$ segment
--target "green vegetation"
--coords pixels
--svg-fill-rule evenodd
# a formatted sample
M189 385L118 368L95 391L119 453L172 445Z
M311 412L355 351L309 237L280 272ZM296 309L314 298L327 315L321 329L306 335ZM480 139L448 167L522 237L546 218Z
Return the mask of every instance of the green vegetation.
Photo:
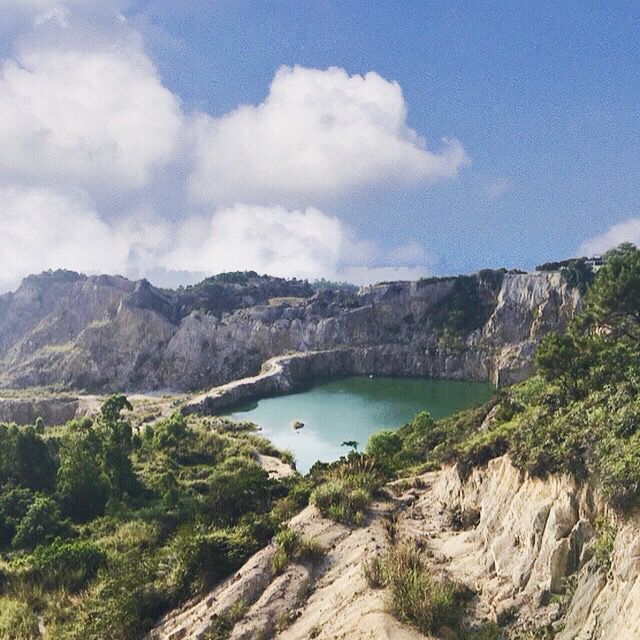
M460 591L453 582L434 578L430 573L422 558L422 554L415 542L405 542L392 548L383 558L375 558L364 565L365 575L370 586L374 588L385 586L389 588L390 596L390 608L395 617L404 622L414 626L424 633L434 633L444 626L454 627L459 626L461 611L460 607L461 599Z
M596 522L596 541L594 547L594 559L598 567L605 572L609 570L611 563L611 555L613 551L617 532L615 525L609 520L601 519Z
M450 338L466 335L486 323L493 312L497 303L497 298L506 270L502 269L498 270L485 269L473 275L462 275L454 278L451 290L438 304L433 311L432 318L434 328Z
M458 637L464 640L501 640L503 636L499 626L492 622L486 622L471 628L463 623L465 602L471 594L465 589L445 578L433 575L424 561L424 550L414 541L408 541L393 545L384 556L375 556L364 561L363 569L368 585L375 589L386 587L389 593L389 607L391 612L398 620L411 625L426 634L438 634L443 628L447 628Z
M582 257L580 258L574 258L562 261L550 262L536 266L536 271L560 271L563 278L570 287L578 289L584 295L593 281L595 275L591 265L587 263L587 258Z
M525 382L500 391L490 404L436 422L423 412L397 432L401 442L400 448L381 435L374 449L385 443L390 456L387 462L398 473L456 461L463 474L497 456L508 453L517 467L538 477L557 472L570 472L580 479L593 477L614 506L624 508L637 504L640 491L640 251L626 243L604 255L604 262L586 293L583 311L572 321L564 334L548 334L541 342L536 355L537 374Z
M227 640L232 632L234 627L245 615L247 608L243 602L238 602L221 614L214 616L211 624L204 637L204 640Z
M277 548L276 553L272 562L272 568L274 575L280 575L291 561L309 561L314 562L320 559L325 553L325 549L315 540L308 540L292 529L284 528L275 536L275 541Z
M166 610L205 590L233 572L280 530L283 522L307 503L311 487L297 475L274 481L256 462L258 452L279 453L248 426L221 423L213 430L206 420L178 415L135 429L137 421L125 396L114 395L105 402L97 418L76 421L38 433L37 428L0 425L0 638L21 640L41 638L42 629L50 637L62 640L129 640L141 637ZM282 531L277 538L288 559L310 558L321 551L309 541L285 539L287 534ZM211 637L221 637L225 624L221 618L219 631L212 628ZM227 623L237 612L229 612Z
M351 526L360 526L364 523L366 510L372 501L375 491L383 484L384 477L372 458L366 455L351 452L348 456L335 463L329 465L318 463L310 470L310 478L316 486L311 495L311 502L317 506L322 515Z

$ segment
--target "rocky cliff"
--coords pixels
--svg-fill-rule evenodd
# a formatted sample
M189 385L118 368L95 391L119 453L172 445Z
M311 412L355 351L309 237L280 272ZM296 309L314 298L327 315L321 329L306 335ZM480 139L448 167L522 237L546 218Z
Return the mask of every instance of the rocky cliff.
M637 640L640 636L640 519L637 514L614 517L589 483L580 485L570 475L554 476L544 480L530 478L515 469L507 457L496 458L463 480L454 467L416 477L411 484L404 480L389 485L387 498L373 505L363 528L351 529L322 518L313 506L292 519L291 527L322 544L327 552L320 564L292 563L282 575L273 576L270 561L276 550L271 544L246 563L235 575L208 594L167 615L149 635L150 640L202 640L216 620L240 601L246 606L228 635L233 640L246 640L261 632L261 637L293 640L347 638L358 640L377 638L415 640L426 637L410 626L399 623L390 613L389 594L383 589L373 589L367 584L363 568L366 560L405 540L416 540L432 575L445 577L466 588L469 597L463 615L470 627L488 621L498 622L501 638L516 640L553 637L557 640ZM599 544L598 525L602 518L611 518L610 544L605 559L595 551ZM462 640L451 628L442 628L439 637ZM388 539L390 516L394 526L394 539Z
M580 295L565 284L558 272L520 274L486 271L474 276L388 283L365 287L357 291L341 287L316 290L307 283L247 274L226 274L192 287L171 291L157 289L147 282L108 276L89 277L69 272L57 272L27 277L16 292L0 296L0 383L5 387L56 385L68 388L107 391L112 390L203 389L255 374L267 359L290 352L352 350L349 365L354 373L427 376L492 380L499 384L519 380L529 373L534 346L543 333L562 327L580 304Z

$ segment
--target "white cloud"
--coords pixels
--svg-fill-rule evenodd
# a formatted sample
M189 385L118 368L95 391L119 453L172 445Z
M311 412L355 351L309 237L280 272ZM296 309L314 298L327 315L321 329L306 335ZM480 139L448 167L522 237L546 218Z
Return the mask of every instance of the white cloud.
M159 262L167 271L187 270L192 272L207 273L238 270L251 270L281 276L314 279L324 277L329 279L350 280L359 284L395 277L410 278L415 274L424 275L426 267L377 267L377 263L384 255L382 249L374 244L356 239L352 230L338 219L313 208L302 210L288 210L279 206L269 207L237 204L218 210L210 216L190 219L179 225L173 234L173 246ZM405 257L410 250L413 263L425 259L423 248L413 244L398 249L397 255Z
M406 123L407 111L400 86L383 78L375 72L351 76L342 69L334 67L324 70L297 67L280 67L273 80L267 98L259 106L243 106L217 119L201 113L195 121L196 167L190 183L192 194L202 201L219 203L241 200L271 202L281 199L305 199L338 194L372 185L394 182L410 183L454 176L469 161L462 146L456 139L444 140L440 153L429 152L424 142Z
M615 247L624 242L632 242L640 247L640 218L632 218L625 221L615 224L602 234L587 240L581 245L578 251L578 255L588 255L601 254L610 249Z
M485 194L492 200L496 200L500 198L511 189L511 184L509 180L503 177L498 177L487 184L485 188Z
M126 262L129 244L118 237L109 226L101 220L86 201L79 197L73 198L45 188L0 188L0 236L2 240L2 250L0 254L0 289L5 289L14 284L19 277L48 269L67 268L90 272L108 272L119 271Z
M426 275L428 258L416 242L394 248L359 239L343 221L310 205L379 185L410 184L454 176L469 161L460 142L445 139L435 153L407 124L407 110L400 86L373 72L351 76L342 69L281 68L274 77L267 98L258 106L242 106L218 118L204 113L184 114L178 97L166 88L144 49L141 37L120 13L127 0L0 0L0 33L11 33L10 56L0 61L0 232L4 241L0 259L0 290L5 290L28 273L61 267L90 273L116 272L133 277L158 275L185 280L226 270L251 269L275 275L350 280L358 283ZM180 202L180 216L165 220L159 213ZM199 202L180 200L190 170L189 189Z
M211 273L226 270L254 270L288 276L315 277L319 274L325 275L334 268L341 256L345 239L345 228L339 220L314 209L288 211L281 207L262 207L239 204L232 207L221 209L211 216L190 219L179 226L174 247L163 261L163 266L171 270L184 269Z
M162 85L151 62L137 46L131 42L115 44L109 49L90 51L75 49L28 48L15 60L5 60L0 73L0 169L2 175L69 181L98 189L118 187L139 187L145 184L154 168L171 160L180 134L182 119L177 98Z
M0 255L0 292L16 285L17 276L49 269L66 268L88 273L119 273L132 277L178 278L184 282L223 271L250 270L287 277L339 279L363 284L381 280L414 278L427 274L426 266L377 266L384 251L378 246L355 239L352 230L336 218L313 208L292 211L279 207L263 207L240 204L217 210L207 216L195 216L173 223L160 220L150 212L142 211L116 222L104 223L86 198L59 193L47 188L11 188L0 188L0 232L6 247ZM425 256L420 248L412 244L398 249L396 256Z

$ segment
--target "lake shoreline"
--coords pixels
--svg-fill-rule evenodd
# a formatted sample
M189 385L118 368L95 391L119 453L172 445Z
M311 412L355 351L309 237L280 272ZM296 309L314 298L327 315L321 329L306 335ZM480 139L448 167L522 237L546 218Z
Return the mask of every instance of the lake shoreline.
M183 405L181 410L184 415L195 413L207 415L216 415L223 411L246 402L282 395L303 389L318 382L353 376L367 376L418 379L438 379L472 381L457 376L436 378L415 375L401 376L381 369L375 348L346 348L292 353L274 357L266 361L257 375L238 379L211 389L197 396Z
M271 441L277 449L291 451L296 461L296 467L304 474L316 461L331 462L348 452L348 442L357 443L357 448L363 451L371 434L383 429L396 429L409 422L421 411L428 411L436 418L444 418L460 410L486 402L491 397L492 387L487 383L475 381L454 381L441 379L355 376L349 376L313 383L284 395L248 401L221 411L224 418L243 423L251 422L259 426L261 435ZM304 423L304 428L294 428L295 423Z

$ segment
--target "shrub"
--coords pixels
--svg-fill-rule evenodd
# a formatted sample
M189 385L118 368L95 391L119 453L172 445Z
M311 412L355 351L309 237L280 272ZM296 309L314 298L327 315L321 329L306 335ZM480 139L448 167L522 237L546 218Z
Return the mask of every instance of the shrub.
M0 546L8 545L15 534L16 528L19 523L25 516L33 499L33 495L30 489L22 487L5 488L0 494Z
M106 562L106 554L95 544L88 541L80 541L66 542L56 541L51 545L37 547L31 557L31 572L45 588L56 588L63 587L68 590L75 591L84 586Z
M38 495L34 499L25 515L17 526L12 543L15 548L33 548L38 545L50 542L57 537L62 537L67 535L71 532L68 523L62 519L59 509L55 501L46 496Z
M378 589L385 586L385 578L384 563L379 556L373 556L373 557L365 559L363 563L363 570L367 583L370 588Z
M158 579L163 591L173 603L202 592L213 585L216 581L229 575L249 557L257 548L259 544L246 529L220 530L208 533L196 527L183 526L172 538L159 554L159 575Z
M614 548L617 531L615 526L612 521L602 518L596 521L596 539L594 547L594 559L596 566L605 572L609 570L611 563L611 555Z
M381 485L381 478L370 458L356 453L351 453L348 459L336 465L327 475L320 486L315 489L311 495L311 501L320 511L324 516L351 526L361 526L364 522L365 512L373 498L373 493Z
M56 630L56 637L66 640L126 640L142 636L150 627L153 621L165 610L167 603L165 595L154 580L154 567L152 562L140 554L135 552L119 558L109 570L100 572L97 582L88 595L81 600L69 623L60 630Z
M635 432L628 439L609 434L600 441L598 449L597 467L605 496L610 499L614 506L626 508L633 505L640 493L640 432Z
M214 615L210 626L204 635L203 640L227 640L231 634L235 625L243 618L247 610L246 606L241 600L220 614Z
M221 526L235 524L243 514L250 512L264 513L271 506L271 487L273 483L266 471L254 463L241 459L235 469L226 469L216 470L212 475L209 481L209 489L205 504L205 508L209 515L211 522Z
M382 430L373 434L369 439L367 446L367 453L376 463L381 468L389 472L393 471L397 465L396 455L402 450L402 441L397 432L390 430Z
M401 621L412 625L425 634L435 632L442 626L458 627L460 619L459 590L455 584L449 581L436 579L430 575L427 568L421 560L419 550L414 543L403 543L390 551L384 562L386 581L390 589L391 607L392 613Z
M317 560L324 555L325 550L317 541L304 538L297 532L289 528L284 528L275 536L275 542L277 549L272 561L272 570L275 576L282 573L288 564L293 561L302 561L309 560L313 562Z

